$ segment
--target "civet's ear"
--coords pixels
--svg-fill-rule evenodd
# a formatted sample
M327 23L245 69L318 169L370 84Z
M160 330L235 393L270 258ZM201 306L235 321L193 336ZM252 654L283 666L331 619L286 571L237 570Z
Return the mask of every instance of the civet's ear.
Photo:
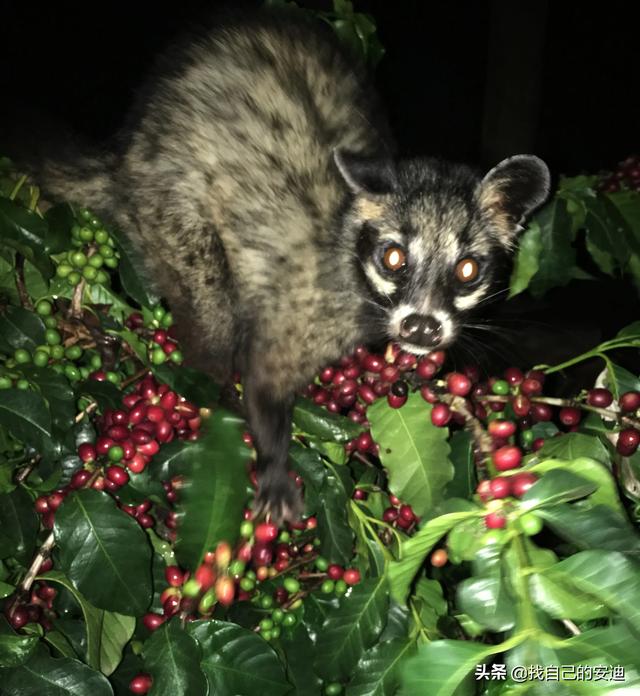
M393 163L388 157L369 157L353 153L337 147L333 152L334 161L343 179L354 194L367 193L375 195L381 195L393 192L396 187L396 175Z
M545 162L532 155L517 155L504 160L488 172L479 185L476 193L479 204L484 213L492 218L497 228L505 238L505 243L509 243L516 234L525 218L545 201L549 193L550 185L550 174Z

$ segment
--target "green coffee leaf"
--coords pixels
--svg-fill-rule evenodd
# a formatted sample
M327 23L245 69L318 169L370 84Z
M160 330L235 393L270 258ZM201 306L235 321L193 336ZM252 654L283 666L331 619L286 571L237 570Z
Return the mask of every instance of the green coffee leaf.
M199 665L207 678L210 693L231 694L239 696L253 696L258 693L267 696L278 696L290 693L291 687L286 678L283 666L274 651L265 640L252 631L224 621L209 620L192 622L188 626L188 632L199 644L202 657Z
M60 433L64 433L73 426L76 409L74 392L66 378L47 367L40 368L29 365L21 368L24 377L34 384L47 402L51 414L53 426L57 428Z
M0 197L0 237L5 245L10 246L23 254L25 258L34 264L46 279L51 278L54 273L54 269L45 247L45 240L47 232L47 224L39 215L24 208L9 199Z
M150 284L145 282L143 274L140 269L144 269L143 258L124 233L114 228L110 228L109 233L116 241L120 257L118 266L122 287L127 294L142 306L150 307L158 303L160 298L150 290Z
M536 453L539 460L548 459L559 459L574 460L583 457L594 459L605 465L609 464L610 460L610 454L598 436L575 432L565 434L561 437L551 439L546 441L542 448Z
M457 594L458 605L462 611L469 615L472 619L491 631L502 632L514 627L516 619L516 608L513 600L508 591L507 585L501 577L491 577L487 578L469 578L458 585Z
M476 642L445 640L439 640L419 647L417 655L407 660L402 669L402 681L401 696L414 696L421 694L432 696L450 696L454 694L474 694L473 669L500 650L500 646L489 646Z
M47 210L44 217L48 224L44 239L45 248L46 254L57 254L68 250L71 245L71 229L76 222L75 216L70 205L63 203L54 206Z
M207 680L200 667L201 651L197 641L185 630L181 626L179 620L173 619L154 631L151 636L144 644L143 653L145 667L153 678L153 692L159 694L184 694L190 696L205 696L208 692Z
M20 348L33 352L37 346L45 343L45 327L40 317L35 313L23 308L10 305L0 316L0 351L10 354Z
M390 490L410 505L418 516L422 516L437 505L442 500L444 488L453 479L454 471L449 457L450 447L447 441L447 430L433 425L430 419L431 405L425 403L420 394L411 393L403 408L393 409L383 400L377 401L367 410L373 438L380 446L380 458L383 465L388 471Z
M318 637L315 664L316 672L326 680L342 680L349 676L365 651L371 647L383 629L389 604L388 588L385 576L365 580L352 588L351 592L343 598L338 609L329 613Z
M405 602L412 581L426 557L436 543L451 529L456 525L477 515L475 511L446 514L428 521L414 536L401 544L400 559L389 564L388 575L392 596L399 602Z
M400 683L400 671L405 660L415 653L416 647L415 641L404 639L395 639L379 643L364 653L357 665L346 691L346 696L391 696L396 693Z
M247 479L244 475L245 466L250 454L241 437L242 420L219 408L206 424L204 434L193 447L187 450L191 460L189 480L182 492L180 509L184 514L176 547L177 558L183 567L196 568L206 552L214 548L219 541L226 540L233 545L239 533L239 520L245 504Z
M531 280L535 275L539 268L539 258L543 249L541 237L541 229L539 224L533 219L519 238L518 249L514 260L514 264L510 282L509 299L522 292L527 289Z
M348 521L348 509L349 497L340 478L328 470L319 493L319 506L317 511L318 525L318 534L321 540L320 553L330 561L344 565L348 563L353 554L353 533Z
M13 668L0 670L3 696L113 696L113 691L105 676L87 666L78 660L70 658L53 659L43 645L38 645L35 651L25 663Z
M579 502L572 504L566 504L541 508L536 512L558 536L565 539L581 549L602 549L640 554L640 536L625 517L605 505L592 505Z
M331 413L307 399L299 398L294 405L293 417L294 429L323 440L339 442L346 442L362 432L362 426L341 415Z
M29 390L9 389L2 391L2 397L0 401L0 423L18 440L33 447L47 462L55 459L59 449L53 439L51 417L49 409L44 399L41 395Z
M597 484L573 473L567 469L555 468L546 472L521 498L521 508L529 510L545 506L549 506L564 503L584 497L594 492L597 488Z
M27 636L16 633L10 625L4 616L0 616L0 668L13 667L23 664L30 656L33 652L39 640L37 636Z
M33 506L33 500L23 488L19 487L9 493L0 495L0 558L7 558L14 557L24 565L28 564L34 551L39 522Z
M597 488L590 496L590 502L594 505L602 504L608 506L619 514L623 515L624 511L619 498L615 482L608 468L596 460L584 457L580 457L570 461L551 459L547 459L527 469L539 475L554 469L563 469L571 472L593 483Z
M56 513L54 532L59 554L60 567L71 581L76 589L96 607L130 616L140 616L147 608L151 599L151 549L147 536L135 520L117 507L114 500L106 493L93 490L82 490L70 494Z
M555 582L544 574L536 573L530 576L529 580L532 599L536 605L550 616L557 619L571 619L575 621L584 621L608 616L609 612L602 602L598 601L588 594L577 591L575 587L568 588Z
M636 633L640 633L640 564L630 559L621 553L612 551L590 550L580 552L544 570L541 575L569 590L574 587L578 592L590 595L594 600L602 603L608 610L617 614Z
M132 636L135 629L135 618L98 609L91 605L64 574L59 571L51 571L41 577L48 582L60 584L72 593L79 605L83 615L86 632L86 660L89 665L108 676L115 670L122 658L123 649Z

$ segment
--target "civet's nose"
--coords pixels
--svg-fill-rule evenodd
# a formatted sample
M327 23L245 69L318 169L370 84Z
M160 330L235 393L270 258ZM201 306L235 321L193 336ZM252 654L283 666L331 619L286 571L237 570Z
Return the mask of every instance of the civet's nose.
M441 339L442 326L440 322L433 317L416 314L411 314L403 319L400 328L400 336L405 339L414 344L426 347L432 347L437 345Z

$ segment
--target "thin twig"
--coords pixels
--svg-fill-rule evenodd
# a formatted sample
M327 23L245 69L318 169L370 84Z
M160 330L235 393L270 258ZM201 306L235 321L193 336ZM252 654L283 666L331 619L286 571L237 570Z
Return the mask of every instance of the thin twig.
M85 415L89 415L98 408L98 403L94 401L90 403L87 407L78 413L75 418L75 424L80 423L83 419Z
M16 483L19 484L23 483L28 477L39 462L41 458L39 454L31 459L27 465L16 475L15 480Z
M86 284L85 280L83 278L76 286L74 290L68 316L69 318L82 319L82 301Z
M470 431L474 442L474 456L479 476L480 479L486 477L486 460L490 458L493 450L491 437L483 427L479 419L468 410L465 398L458 396L453 396L449 399L443 399L449 402L451 409L464 417L466 428Z
M122 381L121 385L121 389L123 389L142 378L149 372L149 368L145 367L132 376Z
M51 532L50 533L39 549L38 552L31 565L20 586L21 593L28 594L35 579L39 573L43 563L48 557L55 543L54 534L55 533Z
M27 291L24 273L24 267L25 259L23 255L17 252L15 256L15 281L20 301L22 307L28 309L33 310L33 304Z
M570 620L566 619L563 619L562 622L567 629L575 636L582 634L580 630L575 623Z
M630 426L640 429L640 420L630 416L624 415L619 412L598 407L574 400L551 397L526 397L533 403L540 403L563 408L568 407L578 408L587 411L595 413L607 420L614 421L618 420ZM510 401L512 397L500 395L484 395L476 398L481 402L491 402L506 403Z

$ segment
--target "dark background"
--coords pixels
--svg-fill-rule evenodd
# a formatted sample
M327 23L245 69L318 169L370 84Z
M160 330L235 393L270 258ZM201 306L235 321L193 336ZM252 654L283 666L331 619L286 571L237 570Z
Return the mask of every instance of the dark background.
M639 152L638 133L640 123L638 25L632 3L620 0L606 3L489 0L442 2L414 0L355 0L356 9L373 14L386 53L375 75L402 151L414 154L435 154L487 167L515 152L534 152L545 159L556 176L611 169L627 155ZM5 116L18 101L66 121L79 132L100 139L113 134L122 123L128 104L158 51L188 25L201 23L221 4L211 0L183 0L165 4L146 2L37 4L0 0L0 102ZM600 283L576 282L533 303L527 296L502 306L498 320L507 332L490 350L504 351L508 359L527 361L553 360L586 348L637 317L637 294L624 283L604 280ZM330 0L302 0L301 5L330 9ZM245 0L232 6L253 6L259 3Z

